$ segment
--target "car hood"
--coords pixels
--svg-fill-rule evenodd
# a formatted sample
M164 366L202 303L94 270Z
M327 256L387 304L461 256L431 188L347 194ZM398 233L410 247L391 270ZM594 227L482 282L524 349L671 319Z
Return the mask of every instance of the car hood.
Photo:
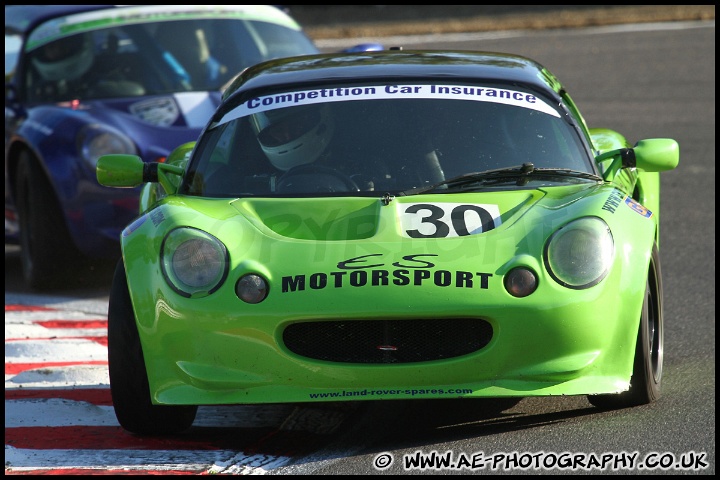
M304 261L296 248L316 249L321 245L327 254L331 249L366 248L372 245L389 250L403 249L409 245L422 250L431 250L439 246L452 250L491 244L496 248L515 250L533 245L542 245L553 232L575 219L586 216L598 217L606 222L618 244L643 238L651 240L654 230L653 213L610 184L585 184L483 193L440 194L394 197L253 198L223 199L172 195L123 230L122 241L125 248L147 251L148 241L156 242L158 249L166 233L178 227L187 226L210 233L226 245L233 256L263 258L267 256L266 248L292 256L295 263Z
M504 230L519 221L529 222L528 228L544 222L564 222L583 214L603 215L603 206L614 189L594 184L553 188L466 194L419 195L388 198L313 198L309 199L247 198L231 201L229 205L260 232L270 237L314 241L347 241L372 239L376 241L396 241L399 236L410 239L463 237L484 234L494 230Z

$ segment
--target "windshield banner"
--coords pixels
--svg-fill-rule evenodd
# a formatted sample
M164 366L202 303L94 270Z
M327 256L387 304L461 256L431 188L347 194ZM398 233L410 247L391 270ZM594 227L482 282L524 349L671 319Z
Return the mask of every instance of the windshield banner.
M559 118L560 114L554 108L530 93L512 90L478 86L446 85L429 84L431 85L387 85L326 88L274 94L253 98L233 109L217 125L252 114L287 107L341 101L391 99L431 99L460 100L499 103L535 110Z

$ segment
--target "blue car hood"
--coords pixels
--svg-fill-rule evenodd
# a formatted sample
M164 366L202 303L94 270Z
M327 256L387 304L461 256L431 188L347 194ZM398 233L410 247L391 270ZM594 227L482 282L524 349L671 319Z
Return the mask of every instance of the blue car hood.
M104 111L124 112L132 118L126 120L136 121L147 126L162 127L185 127L199 129L203 128L220 103L221 96L220 92L201 92L185 92L136 98L107 99L84 102L86 106L93 110L93 114L97 117L102 117Z

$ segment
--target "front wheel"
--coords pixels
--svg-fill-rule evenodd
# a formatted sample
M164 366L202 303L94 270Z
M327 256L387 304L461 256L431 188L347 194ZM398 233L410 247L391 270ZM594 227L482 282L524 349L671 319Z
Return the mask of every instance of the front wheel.
M165 406L152 404L144 358L128 288L123 260L121 258L116 268L110 293L108 315L108 350L110 385L113 404L116 416L121 426L132 433L143 435L159 435L178 434L190 428L196 416L198 406Z
M588 399L594 406L605 409L614 409L630 407L651 403L660 398L663 361L663 322L662 283L658 250L655 245L653 248L638 332L630 387L628 391L616 394L589 395Z

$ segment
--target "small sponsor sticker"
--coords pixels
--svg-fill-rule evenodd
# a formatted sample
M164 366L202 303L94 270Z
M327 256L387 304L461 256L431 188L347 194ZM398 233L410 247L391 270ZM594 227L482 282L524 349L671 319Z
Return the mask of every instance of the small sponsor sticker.
M652 218L653 212L649 210L645 207L630 197L625 198L625 204L633 210L642 216L646 218Z

